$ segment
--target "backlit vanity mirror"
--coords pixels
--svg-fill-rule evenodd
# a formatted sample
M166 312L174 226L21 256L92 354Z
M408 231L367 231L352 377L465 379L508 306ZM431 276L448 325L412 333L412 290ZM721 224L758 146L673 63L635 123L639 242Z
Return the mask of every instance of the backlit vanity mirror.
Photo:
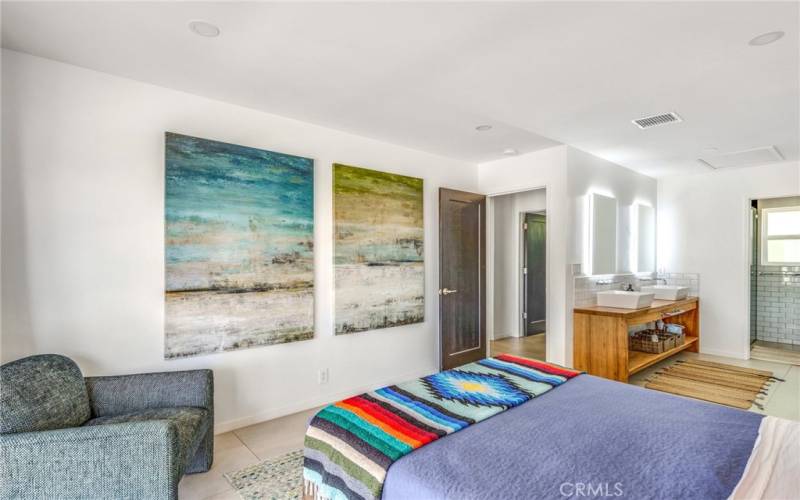
M589 233L590 238L589 251L591 260L588 264L589 273L596 275L603 274L612 274L617 272L617 199L595 193L590 193L589 198L590 228Z
M635 252L636 258L635 266L632 267L632 271L641 273L655 271L656 248L655 247L656 236L655 229L656 221L654 207L639 204L632 205L633 225L636 232L634 236L636 248Z

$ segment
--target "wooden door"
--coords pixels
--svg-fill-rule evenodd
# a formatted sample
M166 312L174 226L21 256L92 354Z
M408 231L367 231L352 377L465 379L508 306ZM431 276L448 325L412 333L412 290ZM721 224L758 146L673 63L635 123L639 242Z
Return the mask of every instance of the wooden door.
M439 221L440 239L440 279L439 284L441 369L448 369L485 358L487 354L485 312L485 196L477 194L440 188L440 217Z
M525 213L523 232L524 264L523 274L524 292L524 323L523 336L545 333L546 328L546 215L540 214Z

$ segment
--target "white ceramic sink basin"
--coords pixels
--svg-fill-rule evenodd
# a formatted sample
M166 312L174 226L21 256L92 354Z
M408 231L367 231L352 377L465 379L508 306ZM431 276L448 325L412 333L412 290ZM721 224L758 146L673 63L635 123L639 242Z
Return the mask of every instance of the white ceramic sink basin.
M597 293L597 301L599 306L619 308L630 309L639 309L649 307L654 300L655 294L651 292L650 293L644 292L612 290L613 291L603 291Z
M681 300L687 298L689 291L688 287L669 285L655 285L653 286L642 286L641 291L655 294L655 299L660 300Z

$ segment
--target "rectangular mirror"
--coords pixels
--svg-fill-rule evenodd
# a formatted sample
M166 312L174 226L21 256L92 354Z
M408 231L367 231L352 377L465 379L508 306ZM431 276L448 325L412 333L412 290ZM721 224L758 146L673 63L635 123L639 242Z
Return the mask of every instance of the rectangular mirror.
M635 272L651 272L655 271L656 250L656 233L655 229L656 223L655 212L653 207L640 204L637 204L632 206L634 218L633 224L636 232L634 244L637 246L635 254L637 260L635 266L631 268Z
M589 194L590 235L589 251L590 261L588 265L588 272L595 275L616 273L617 263L617 200L612 197L605 196L595 193Z

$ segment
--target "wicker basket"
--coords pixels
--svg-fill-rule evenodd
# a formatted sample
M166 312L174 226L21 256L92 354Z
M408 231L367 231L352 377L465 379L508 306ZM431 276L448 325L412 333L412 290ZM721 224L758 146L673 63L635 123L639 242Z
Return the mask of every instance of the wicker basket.
M667 334L653 330L645 330L635 333L629 337L629 350L633 350L637 351L657 354L662 353L677 346L676 341L677 335ZM652 341L653 335L657 335L658 341Z
M673 336L675 341L675 346L682 346L685 342L685 328L683 325L675 324L675 326L680 326L680 333L674 333L670 332L669 335ZM669 324L667 326L669 329Z

